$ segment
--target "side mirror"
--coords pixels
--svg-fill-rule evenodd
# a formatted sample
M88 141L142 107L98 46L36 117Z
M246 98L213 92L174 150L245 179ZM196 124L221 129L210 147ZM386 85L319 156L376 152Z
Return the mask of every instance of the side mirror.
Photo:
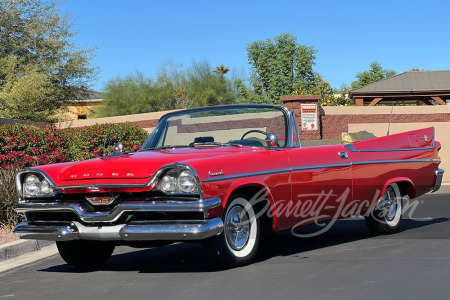
M268 148L269 149L275 147L277 147L278 143L278 139L277 135L273 134L267 134L267 136L265 140L267 144Z
M123 145L120 143L116 143L113 148L114 155L118 155L122 154L123 150Z

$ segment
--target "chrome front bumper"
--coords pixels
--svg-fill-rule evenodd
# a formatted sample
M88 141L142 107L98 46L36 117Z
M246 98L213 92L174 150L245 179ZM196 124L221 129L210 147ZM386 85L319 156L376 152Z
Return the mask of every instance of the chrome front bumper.
M221 205L221 201L218 197L191 202L178 202L174 201L160 202L142 202L138 203L130 202L119 203L111 212L86 212L77 204L65 204L18 202L15 206L16 211L23 213L30 212L74 212L81 222L71 221L67 222L45 221L24 222L18 225L14 230L15 235L22 239L33 239L57 241L64 241L80 239L93 240L137 241L160 240L167 240L176 241L204 239L219 234L223 231L223 223L221 218L207 219L209 210ZM113 224L124 212L203 212L205 219L201 220L131 222L127 224Z
M85 226L77 222L72 222L65 225L33 224L26 222L19 224L14 230L15 235L22 239L29 239L59 241L65 241L81 239L89 240L120 241L140 241L163 240L178 241L199 240L220 234L223 229L223 223L220 217L200 222L179 223L173 222L144 224L136 225L122 225L91 227Z
M444 172L445 172L444 169L439 169L435 172L436 174L436 178L435 183L431 191L431 192L435 192L439 190L441 185Z

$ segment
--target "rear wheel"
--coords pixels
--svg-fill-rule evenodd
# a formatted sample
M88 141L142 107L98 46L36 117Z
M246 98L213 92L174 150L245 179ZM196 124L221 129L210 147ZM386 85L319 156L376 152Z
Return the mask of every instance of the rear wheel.
M74 240L72 241L58 241L56 242L58 250L61 256L65 262L77 268L82 269L97 269L107 261L113 253L115 246L112 242L104 242L84 240Z
M397 184L393 183L386 188L385 192L376 209L367 216L365 218L368 228L375 234L380 235L385 234L389 234L397 232L402 219L402 195L399 188Z
M227 207L223 216L224 224L224 230L220 235L209 239L205 242L205 248L210 257L211 257L220 264L227 267L232 267L241 266L250 263L254 258L256 254L260 239L261 232L260 225L260 220L256 217L254 209L245 197L245 195L236 195Z

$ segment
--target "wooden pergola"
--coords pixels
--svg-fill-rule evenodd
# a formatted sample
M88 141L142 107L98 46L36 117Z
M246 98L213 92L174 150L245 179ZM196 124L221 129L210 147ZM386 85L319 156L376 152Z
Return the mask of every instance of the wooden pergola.
M446 101L450 100L450 70L442 71L408 71L383 80L378 81L350 91L348 96L354 100L357 106L365 106L363 105L373 106L380 103L392 103L392 101L406 103L423 103L429 105L433 105L436 103L442 105L447 105Z

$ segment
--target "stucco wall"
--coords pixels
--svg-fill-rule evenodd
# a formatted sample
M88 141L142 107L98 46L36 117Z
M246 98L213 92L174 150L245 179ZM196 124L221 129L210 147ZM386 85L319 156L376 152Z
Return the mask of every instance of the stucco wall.
M64 122L54 124L59 128L75 128L89 126L97 124L114 123L124 123L129 122L139 126L143 128L149 132L153 131L154 127L155 127L159 120L163 115L173 111L163 111L159 112L156 112L139 114L120 116L101 118L81 120L76 120Z

